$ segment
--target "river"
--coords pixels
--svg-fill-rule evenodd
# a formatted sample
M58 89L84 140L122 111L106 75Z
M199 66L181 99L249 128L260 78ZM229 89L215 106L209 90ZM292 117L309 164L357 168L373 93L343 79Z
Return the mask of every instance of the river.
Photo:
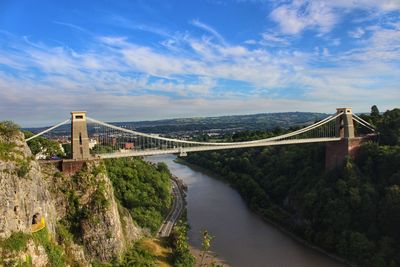
M189 234L189 241L192 246L201 249L201 232L206 229L214 237L211 248L216 254L230 266L237 267L341 267L348 266L332 259L298 242L261 219L248 208L238 193L227 184L199 171L175 162L176 156L172 155L165 155L161 156L152 156L145 159L152 162L163 162L167 164L172 174L182 179L188 185L187 202L187 210L188 220L191 227Z

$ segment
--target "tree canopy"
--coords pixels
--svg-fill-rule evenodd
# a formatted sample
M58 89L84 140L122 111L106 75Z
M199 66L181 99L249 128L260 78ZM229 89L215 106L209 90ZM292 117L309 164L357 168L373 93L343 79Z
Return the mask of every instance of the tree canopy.
M250 208L262 216L277 223L313 244L317 245L330 252L363 266L400 266L400 173L400 109L393 109L380 114L376 106L371 108L371 114L362 117L375 125L379 133L379 143L367 143L362 146L355 160L348 159L343 167L327 172L324 167L325 149L322 144L308 144L292 146L282 146L237 150L230 150L189 154L185 160L213 171L222 177L238 190ZM271 133L255 133L249 132L232 136L244 140L249 140L259 136L267 136Z

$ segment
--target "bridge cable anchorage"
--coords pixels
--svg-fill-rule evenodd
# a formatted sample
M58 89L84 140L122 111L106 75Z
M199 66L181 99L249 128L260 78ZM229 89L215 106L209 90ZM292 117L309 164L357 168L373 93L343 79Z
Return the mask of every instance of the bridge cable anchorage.
M46 133L59 127L70 122L70 119L67 120L62 122L47 129L41 132L26 139L24 140L27 142Z
M344 113L339 113L334 116L330 116L316 123L306 127L290 133L278 136L262 139L250 141L232 142L219 142L221 143L213 142L203 142L182 140L157 136L150 134L143 133L136 131L120 127L91 118L87 117L86 116L87 120L97 124L127 133L133 134L141 137L159 140L166 141L167 143L167 148L174 148L172 143L184 144L189 145L195 145L218 146L229 146L236 145L255 144L262 143L293 137L293 136L308 132L329 122L332 121Z
M376 128L374 126L363 119L355 114L351 114L353 115L353 119L355 120L362 125L367 128L373 131L374 133L376 130Z

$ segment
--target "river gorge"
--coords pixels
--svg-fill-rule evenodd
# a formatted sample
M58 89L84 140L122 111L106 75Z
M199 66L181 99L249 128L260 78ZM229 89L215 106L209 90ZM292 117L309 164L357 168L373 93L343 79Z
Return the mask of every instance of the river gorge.
M176 155L148 156L147 160L153 162L163 162L167 164L172 174L183 180L188 185L187 200L187 215L190 226L189 237L190 245L201 250L201 238L203 230L207 230L213 237L211 249L224 262L224 266L253 267L343 267L347 266L328 257L302 244L263 220L249 209L236 191L227 184L187 165L180 164L175 162Z

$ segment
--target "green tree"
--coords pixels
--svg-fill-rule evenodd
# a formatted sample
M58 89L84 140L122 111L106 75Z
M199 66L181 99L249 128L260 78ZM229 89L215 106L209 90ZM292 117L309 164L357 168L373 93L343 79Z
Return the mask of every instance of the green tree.
M400 144L400 109L396 108L396 109L386 111L383 115L382 121L379 125L378 123L378 127L380 134L380 142L383 144L388 145L392 145L392 146Z
M187 234L189 227L187 223L181 220L180 219L174 227L172 232L170 238L172 242L172 246L174 249L174 253L173 258L174 266L179 267L189 267L193 266L195 262L195 258L190 254L189 244Z
M165 164L154 165L146 162L138 158L122 158L118 159L105 160L107 172L114 186L115 195L122 205L128 209L135 220L140 226L148 228L153 232L157 231L169 209L172 199L170 192L171 184L170 179L171 175Z
M371 111L370 116L374 118L376 118L380 117L380 113L378 107L375 105L374 104L371 108Z
M35 138L27 142L27 143L31 150L32 154L37 155L35 154L42 153L48 159L54 156L62 157L66 156L62 149L60 144L56 141L45 138L41 136L39 136ZM29 138L30 137L34 134L28 131L24 131L25 138Z
M386 235L392 236L396 239L400 239L400 185L394 185L387 188L382 207L382 215L381 219L382 227Z

